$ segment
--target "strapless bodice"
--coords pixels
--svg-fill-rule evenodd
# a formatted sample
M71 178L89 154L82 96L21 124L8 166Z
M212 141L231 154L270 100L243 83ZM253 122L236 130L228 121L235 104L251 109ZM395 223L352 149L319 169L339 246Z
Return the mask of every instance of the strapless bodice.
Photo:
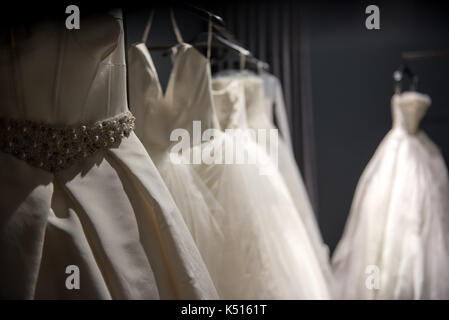
M401 129L410 134L416 133L419 129L419 125L427 110L431 103L431 100L429 96L416 92L406 92L399 94L395 94L392 98L391 109L392 107L393 128Z
M222 130L229 129L246 128L248 127L247 122L245 106L245 93L240 79L232 79L218 78L213 80L212 85L214 102L215 104L218 121Z
M75 125L81 123L91 123L115 116L128 110L126 95L126 72L121 11L83 19L81 14L81 29L66 29L64 20L43 20L28 30L24 29L4 30L5 34L1 38L11 40L2 42L0 48L0 94L2 98L2 104L0 108L0 117L41 122L52 125Z

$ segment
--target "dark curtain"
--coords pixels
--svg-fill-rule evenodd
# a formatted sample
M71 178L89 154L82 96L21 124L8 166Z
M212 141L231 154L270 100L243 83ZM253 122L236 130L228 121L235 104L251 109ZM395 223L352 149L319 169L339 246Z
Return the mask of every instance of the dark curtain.
M207 9L223 18L227 29L257 58L270 64L270 71L281 80L287 109L295 156L304 178L313 207L318 213L318 201L314 125L311 87L309 46L307 24L307 7L294 1L281 0L277 1L225 2L209 5Z

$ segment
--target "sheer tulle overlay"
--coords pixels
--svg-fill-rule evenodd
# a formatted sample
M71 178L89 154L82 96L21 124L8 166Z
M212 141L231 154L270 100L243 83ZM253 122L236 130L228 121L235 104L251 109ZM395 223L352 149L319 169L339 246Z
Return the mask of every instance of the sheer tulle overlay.
M168 88L164 96L160 85L158 76L149 52L144 42L130 46L128 58L129 62L129 78L130 100L137 119L136 132L154 161L156 166L179 208L203 258L211 276L219 292L220 286L223 257L220 253L224 245L224 239L220 226L224 217L224 210L190 165L182 162L182 158L176 153L171 153L171 148L175 142L170 141L170 133L179 127L191 128L190 116L184 111L204 105L203 101L190 97L192 91L184 90L184 86L176 84L190 81L195 84L198 79L201 87L202 77L207 76L197 72L199 77L192 77L192 70L199 68L206 70L203 66L205 59L199 59L199 65L195 64L196 60L189 57L193 52L181 45L178 49ZM203 126L208 123L202 120Z
M278 175L274 177L260 175L261 165L218 164L192 161L192 154L220 154L215 158L224 162L223 145L234 141L232 135L222 133L212 97L209 60L193 47L181 41L174 51L173 66L165 94L163 94L151 56L143 43L133 45L129 50L131 80L130 97L137 99L133 103L141 116L137 116L136 131L154 160L180 208L202 253L220 296L227 299L260 299L329 298L329 292L306 232L283 182ZM174 165L169 153L173 144L170 140L170 134L176 129L185 129L189 134L191 146L189 155L183 154L186 165ZM214 139L210 141L194 141L194 120L201 124L200 136L208 129L215 129ZM247 143L240 144L245 155L257 153L270 164L270 160L247 135ZM179 181L181 175L193 183L185 184ZM209 191L216 203L214 204L205 191ZM202 209L191 201L205 204ZM219 258L219 263L211 264L214 259ZM274 165L267 165L276 172ZM234 117L233 111L228 116Z
M224 298L245 299L326 299L330 298L329 288L321 271L320 266L303 223L300 219L283 181L276 175L261 175L261 166L266 170L270 160L248 136L248 142L237 148L243 149L246 157L254 153L264 165L238 164L231 165L221 164L210 165L204 164L194 165L195 169L228 213L222 227L227 244L223 250L224 257L222 276L226 285L222 290ZM239 143L228 134L215 136L212 142L203 144L201 149L208 153L227 148L224 146Z
M418 127L421 119L430 103L430 98L414 91L392 96L393 128L382 141L363 173L357 186L346 228L333 257L333 264L339 292L342 298L353 299L449 299L449 276L447 272L449 265L449 186L447 170L440 152L433 142Z
M222 228L227 240L226 268L228 272L222 274L228 278L230 297L265 299L330 299L330 289L324 275L307 231L284 182L275 165L264 149L257 144L247 127L244 88L241 83L232 82L224 87L213 85L214 107L222 129L241 129L232 132L228 131L201 145L202 151L208 154L221 152L217 159L224 164L230 147L234 150L235 162L237 158L236 150L247 161L243 164L195 165L195 169L204 180L226 210L227 219ZM248 159L256 159L253 164Z
M264 84L262 80L253 74L246 72L229 72L221 72L213 81L213 87L216 91L215 99L223 99L223 95L219 95L218 92L227 91L232 96L238 96L243 97L244 105L241 109L245 112L246 109L246 115L238 117L238 112L223 111L222 114L232 113L235 119L229 120L222 124L227 127L238 128L244 128L255 129L249 132L256 142L260 142L256 130L260 129L271 130L276 129L266 111L267 109L271 114L271 108L264 109L270 104L264 93ZM315 251L320 261L320 265L322 270L331 289L333 285L333 281L329 258L329 252L327 247L322 238L302 177L295 160L292 152L287 143L278 134L277 145L277 154L270 154L277 159L276 164L299 214L304 224ZM270 151L270 135L266 132L267 145L266 149ZM231 101L229 102L223 102L219 105L233 104ZM219 115L221 108L217 108ZM232 100L237 101L234 97Z

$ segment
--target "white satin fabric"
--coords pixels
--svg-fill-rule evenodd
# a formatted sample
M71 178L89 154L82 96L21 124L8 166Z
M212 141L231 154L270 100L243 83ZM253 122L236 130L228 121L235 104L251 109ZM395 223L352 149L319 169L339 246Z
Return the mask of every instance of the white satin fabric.
M314 249L319 259L321 268L325 276L329 287L332 289L333 285L333 279L330 264L328 247L323 241L321 235L302 177L291 150L283 138L279 137L277 144L277 162L280 173L288 189L290 195L303 222ZM247 127L254 129L259 129L272 130L276 128L268 116L265 107L270 104L265 95L263 80L259 77L248 72L229 72L221 72L213 81L213 87L217 89L227 87L231 95L238 95L242 87L244 100L243 113L246 109L245 121L233 125L242 128ZM258 141L257 136L252 135L255 139ZM267 143L270 144L269 138Z
M364 171L358 183L343 236L337 247L332 260L340 297L346 299L449 299L449 185L447 169L438 147L419 128L419 123L430 104L430 97L413 91L392 96L393 127L382 141Z
M33 167L11 155L0 152L0 191L2 198L0 205L0 298L39 299L193 299L216 298L217 294L206 268L191 235L158 172L138 138L133 134L124 139L118 148L103 150L66 170L53 174ZM80 30L67 30L63 21L44 21L34 26L30 33L13 32L13 44L3 44L0 49L0 95L2 100L0 116L63 125L90 123L127 111L126 77L122 20L120 14L113 16L106 15L82 20ZM67 290L65 268L70 265L78 266L80 273L80 290Z
M164 95L162 91L156 69L145 43L131 45L128 52L130 101L136 120L136 133L149 153L177 204L204 260L210 274L219 292L220 287L223 259L222 252L224 244L223 234L220 227L225 214L223 207L219 204L203 182L190 165L182 163L176 163L172 161L172 157L178 157L178 153L171 153L171 148L176 141L170 141L170 133L177 128L188 128L192 135L192 120L201 121L202 127L207 128L215 125L208 121L207 112L194 111L209 102L207 92L201 90L208 76L205 58L186 44L180 44L173 59L173 65L167 90ZM193 120L191 112L198 117Z
M272 160L254 141L248 130L245 107L245 89L241 82L220 83L214 80L213 91L214 105L203 107L215 108L219 123L222 129L241 129L240 133L233 133L229 131L203 146L219 149L231 139L246 159L250 155L256 155L256 164L209 165L205 164L194 166L227 211L227 219L223 225L227 241L225 256L226 271L223 271L223 277L227 277L228 284L226 297L244 299L329 299L331 295L330 289L305 226L296 209L295 205L283 180ZM261 166L265 169L267 174L261 174Z

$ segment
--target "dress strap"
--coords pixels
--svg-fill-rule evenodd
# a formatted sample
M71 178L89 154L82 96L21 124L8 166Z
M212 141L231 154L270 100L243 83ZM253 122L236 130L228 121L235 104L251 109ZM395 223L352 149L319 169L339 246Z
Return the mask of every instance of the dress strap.
M174 8L170 8L170 15L174 31L175 34L177 39L178 43L184 43L181 33L176 21L173 9Z
M212 22L211 15L209 15L208 22L208 31L207 48L207 59L210 60L211 54L212 35L213 29L212 30L213 25Z
M240 53L240 71L243 71L245 69L246 65L246 56L242 53Z
M153 19L154 14L154 10L151 10L147 23L145 27L144 32L142 38L142 43L146 43L151 27Z
M263 65L261 61L257 61L257 72L259 75L262 74L263 69Z
M180 30L178 26L175 18L173 9L171 7L170 10L170 16L174 32L176 36L178 43L184 43ZM147 23L145 27L144 32L142 38L142 43L146 43L149 35L150 30L152 25L154 14L154 10L151 10Z

